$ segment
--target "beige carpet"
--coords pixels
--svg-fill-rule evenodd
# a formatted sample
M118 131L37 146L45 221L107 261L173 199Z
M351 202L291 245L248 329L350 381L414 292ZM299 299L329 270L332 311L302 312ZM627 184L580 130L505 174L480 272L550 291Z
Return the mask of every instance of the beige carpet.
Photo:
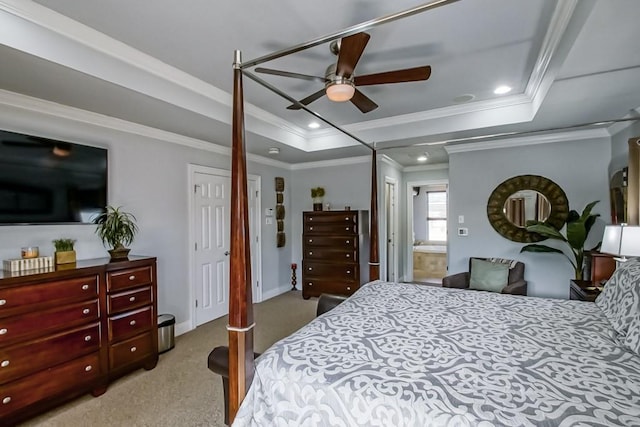
M97 426L223 426L223 395L221 378L207 369L207 356L214 347L227 344L226 316L201 326L195 330L176 338L176 347L161 356L156 368L150 371L139 370L112 383L105 394L97 398L86 395L22 424L24 426L54 426L58 427ZM299 291L292 291L253 306L256 325L254 339L256 351L262 352L275 342L293 332L314 318L317 299L303 300Z

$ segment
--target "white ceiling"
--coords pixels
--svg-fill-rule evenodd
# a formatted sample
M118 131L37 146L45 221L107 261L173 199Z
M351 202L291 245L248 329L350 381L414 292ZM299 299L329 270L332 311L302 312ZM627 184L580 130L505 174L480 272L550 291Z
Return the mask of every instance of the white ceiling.
M640 12L640 0L462 0L366 31L372 36L356 69L356 75L427 65L433 67L429 81L364 87L360 89L381 107L365 115L349 103L332 103L324 97L310 105L313 110L367 142L405 166L417 165L416 156L428 150L431 164L448 161L442 145L406 146L509 131L531 131L624 117L640 106L640 29L636 23ZM186 3L166 0L84 0L0 0L0 89L58 103L194 139L229 146L230 96L233 50L241 49L244 61L330 34L364 21L419 5L421 1L345 0L304 1L280 0L276 9L258 0L192 0ZM268 147L279 147L282 151L275 159L290 163L338 159L369 154L366 148L325 125L316 131L306 128L312 117L306 112L285 109L291 103L245 77L247 148L250 153L267 156ZM335 59L326 43L259 66L319 76ZM297 100L323 88L321 83L261 74L257 75ZM504 83L514 88L508 95L493 95L493 88ZM456 97L472 93L474 100L464 103L455 102Z

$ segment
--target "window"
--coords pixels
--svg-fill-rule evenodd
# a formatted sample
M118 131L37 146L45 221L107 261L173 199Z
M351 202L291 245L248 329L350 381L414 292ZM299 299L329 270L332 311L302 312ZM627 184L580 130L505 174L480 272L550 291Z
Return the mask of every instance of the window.
M429 241L447 241L447 195L446 191L429 191L427 194L427 233Z

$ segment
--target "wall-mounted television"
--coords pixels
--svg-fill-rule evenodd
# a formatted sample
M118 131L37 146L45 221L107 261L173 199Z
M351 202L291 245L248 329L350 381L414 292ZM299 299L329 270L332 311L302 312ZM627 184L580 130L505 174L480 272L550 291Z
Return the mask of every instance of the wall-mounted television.
M39 224L88 223L107 206L107 149L94 147L29 135L0 130L0 224Z

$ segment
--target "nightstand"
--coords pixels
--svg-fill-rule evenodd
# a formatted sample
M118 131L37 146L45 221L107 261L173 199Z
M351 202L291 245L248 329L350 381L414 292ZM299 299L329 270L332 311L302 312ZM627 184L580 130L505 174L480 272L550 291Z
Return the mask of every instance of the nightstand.
M570 300L576 300L589 301L593 302L601 292L604 286L600 285L595 285L593 281L587 280L582 280L572 279L570 285Z

